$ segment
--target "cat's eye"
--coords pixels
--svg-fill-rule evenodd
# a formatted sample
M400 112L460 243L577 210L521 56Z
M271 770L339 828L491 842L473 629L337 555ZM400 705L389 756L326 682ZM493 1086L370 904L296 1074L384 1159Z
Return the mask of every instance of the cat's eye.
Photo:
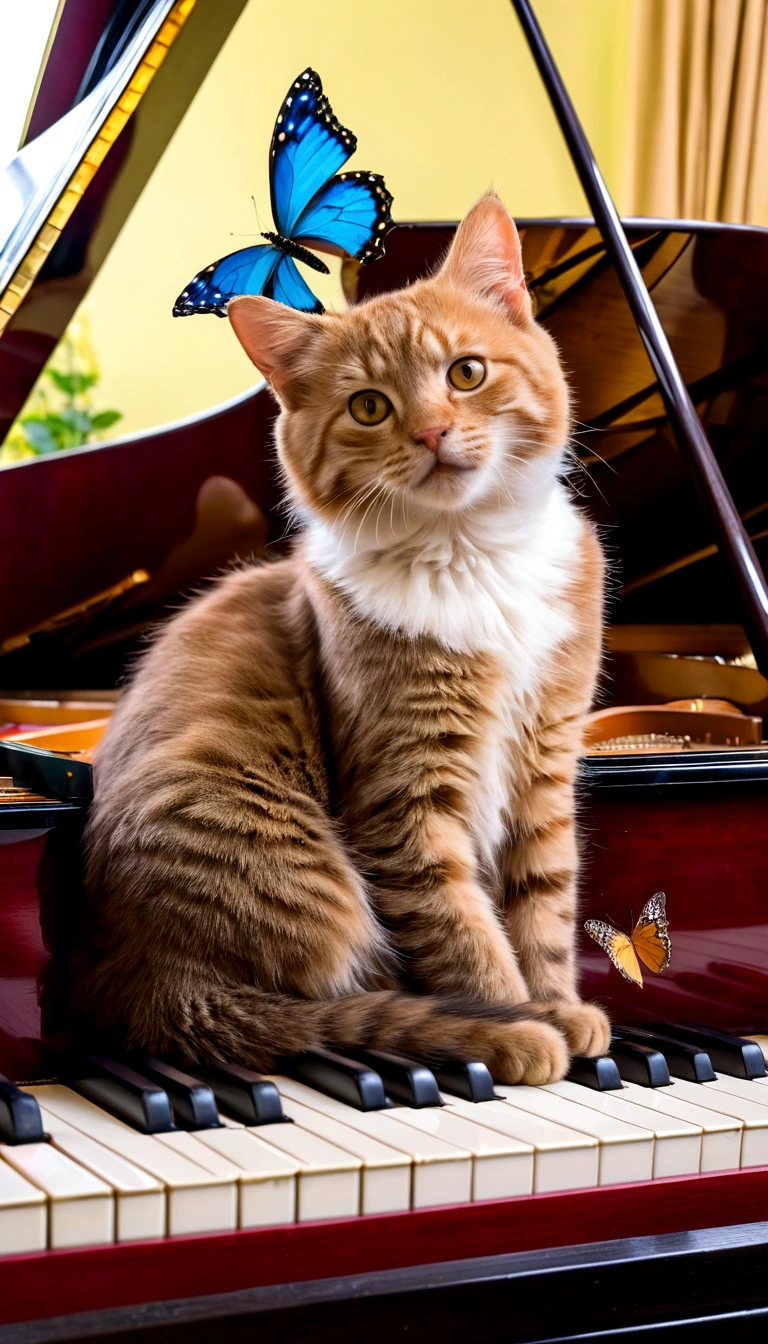
M377 425L385 419L393 408L387 397L378 391L368 390L354 395L349 402L349 412L358 423L365 425Z
M448 371L448 379L452 386L458 390L465 391L472 390L480 386L486 375L486 367L483 361L476 357L467 357L462 359L455 361Z

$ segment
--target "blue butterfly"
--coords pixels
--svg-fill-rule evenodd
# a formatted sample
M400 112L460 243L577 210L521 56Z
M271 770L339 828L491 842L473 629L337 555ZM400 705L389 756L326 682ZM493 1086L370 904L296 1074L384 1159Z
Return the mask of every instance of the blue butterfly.
M369 262L384 254L384 240L393 224L390 212L392 198L381 175L365 172L337 173L356 150L356 137L338 122L323 91L320 77L309 67L293 82L277 117L270 148L270 189L273 215L278 231L261 233L268 242L236 251L205 268L186 286L173 308L174 317L210 312L224 318L229 300L237 295L264 295L299 310L321 313L325 310L304 281L294 261L300 260L316 271L327 274L330 270L308 248Z

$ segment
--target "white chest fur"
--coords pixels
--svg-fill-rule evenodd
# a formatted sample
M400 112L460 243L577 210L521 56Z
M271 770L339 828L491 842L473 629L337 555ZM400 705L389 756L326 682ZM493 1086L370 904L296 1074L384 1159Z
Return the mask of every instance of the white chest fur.
M580 544L584 523L559 481L555 481L525 518L505 513L457 519L455 515L437 515L393 540L340 534L315 521L306 534L306 556L316 570L344 591L359 613L379 626L414 636L430 634L455 651L495 653L504 670L493 715L493 728L483 749L474 828L481 857L490 863L503 838L503 817L515 788L511 770L514 743L536 715L541 685L552 671L553 658L574 630L574 614L567 601L567 587L578 572Z

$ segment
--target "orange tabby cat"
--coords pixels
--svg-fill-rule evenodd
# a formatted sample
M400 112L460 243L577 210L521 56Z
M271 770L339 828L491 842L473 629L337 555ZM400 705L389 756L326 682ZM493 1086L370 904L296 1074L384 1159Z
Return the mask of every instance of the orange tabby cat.
M317 1046L386 1048L426 1058L483 1058L500 1081L542 1083L564 1074L570 1052L601 1053L610 1040L606 1015L578 999L574 965L575 885L574 777L583 715L592 699L599 656L603 573L599 542L558 478L570 424L567 389L553 342L532 319L515 225L498 199L486 198L468 214L438 275L340 314L304 315L264 298L243 297L230 303L231 326L282 402L277 442L288 494L305 526L290 558L235 571L170 622L141 663L98 756L95 799L87 833L89 918L71 965L71 1015L81 1033L170 1056L227 1057L266 1070L278 1056Z

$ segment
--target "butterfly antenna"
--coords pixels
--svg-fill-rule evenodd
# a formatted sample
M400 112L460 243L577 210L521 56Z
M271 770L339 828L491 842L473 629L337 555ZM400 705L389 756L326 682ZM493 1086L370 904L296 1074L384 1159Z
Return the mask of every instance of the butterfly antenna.
M256 216L257 223L260 233L263 229L264 222L260 215L256 201L254 195L250 195Z
M261 219L254 195L250 196L256 217L257 227L257 233L236 233L231 230L229 236L234 237L253 237L262 235L263 225L263 220Z

